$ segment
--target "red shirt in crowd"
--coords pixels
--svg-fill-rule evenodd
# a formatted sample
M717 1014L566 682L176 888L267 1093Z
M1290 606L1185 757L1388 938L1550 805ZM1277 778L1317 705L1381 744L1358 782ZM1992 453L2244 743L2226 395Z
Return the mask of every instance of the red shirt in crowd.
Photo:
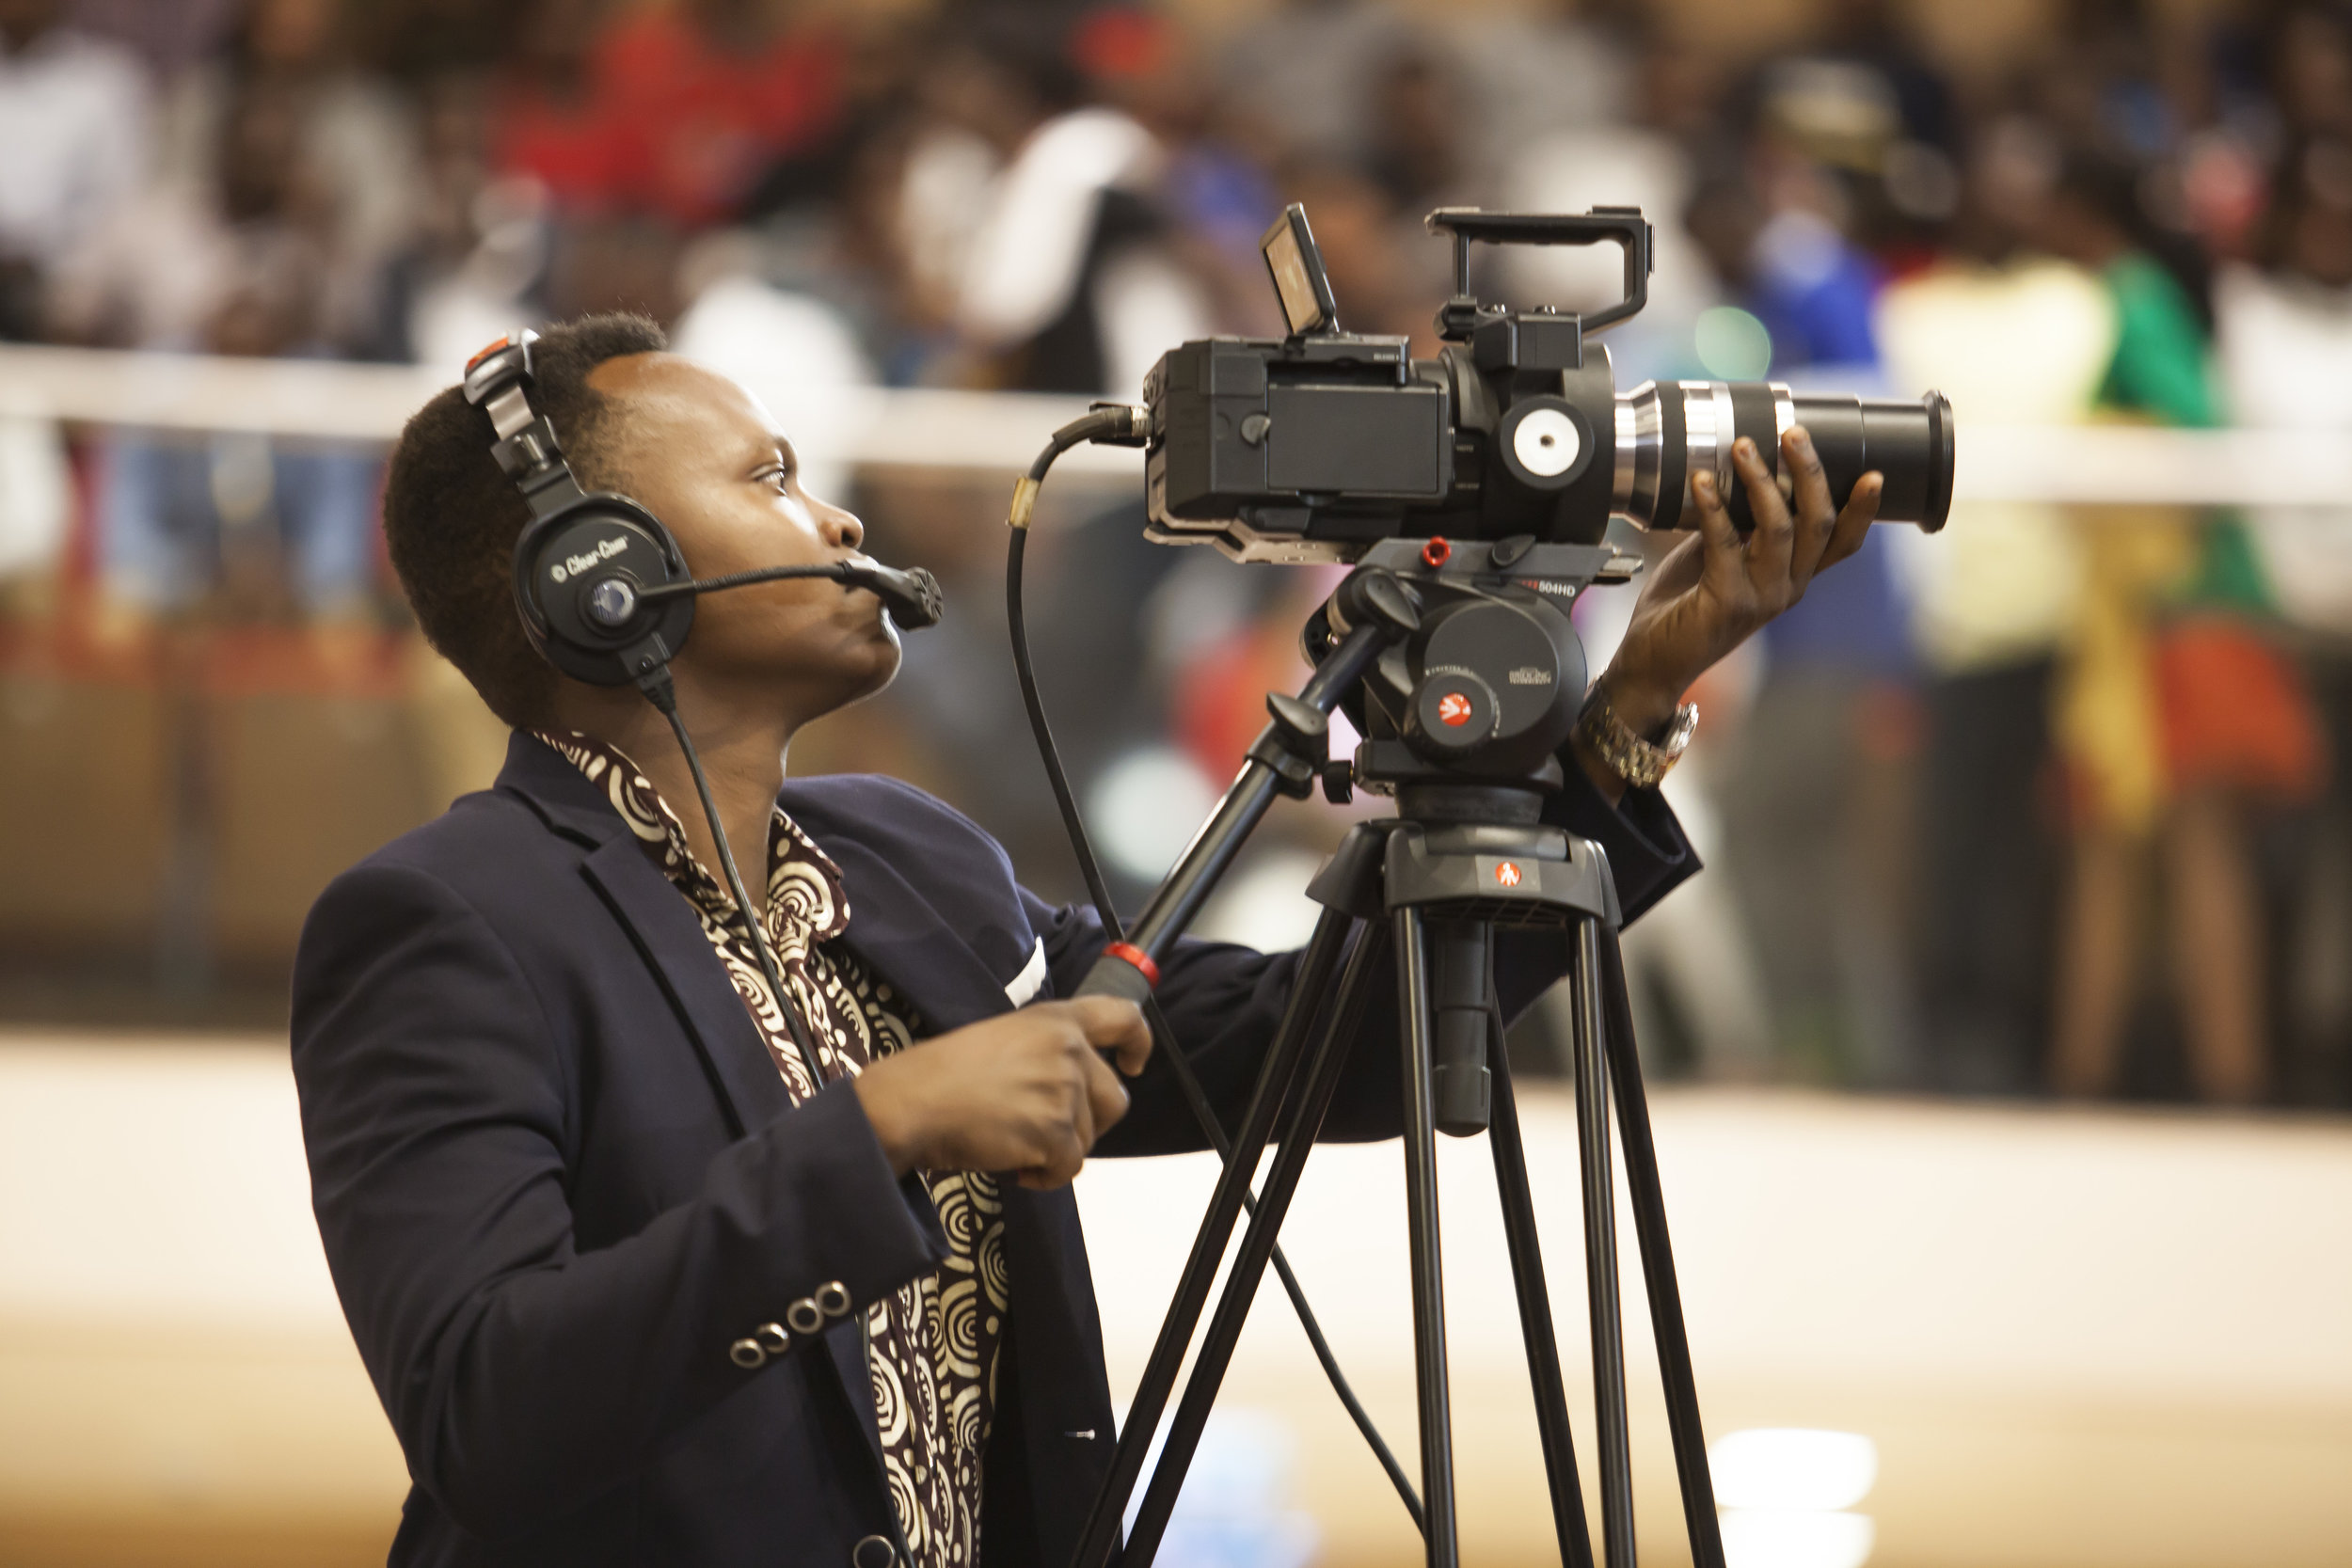
M789 30L750 52L726 53L675 10L665 8L630 14L609 29L594 48L583 90L568 101L529 84L504 94L494 160L502 173L532 175L546 183L561 208L584 213L651 212L693 228L734 216L763 173L780 159L815 149L836 125L841 112L842 49L835 37L814 30Z

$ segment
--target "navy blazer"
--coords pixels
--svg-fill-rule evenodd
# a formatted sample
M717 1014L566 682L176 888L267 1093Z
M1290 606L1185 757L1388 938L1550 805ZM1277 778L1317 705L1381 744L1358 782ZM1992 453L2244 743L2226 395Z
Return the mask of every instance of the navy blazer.
M393 1564L840 1565L890 1518L856 1318L870 1302L936 1266L945 1242L921 1183L894 1176L850 1087L835 1083L797 1109L693 913L596 786L544 742L517 734L499 782L339 877L310 912L296 958L292 1044L318 1221L338 1293L414 1480L390 1556ZM999 1013L1041 955L1044 996L1070 994L1104 942L1092 911L1051 908L1020 887L1002 847L949 807L888 778L792 780L780 803L842 868L853 918L844 940L939 1033ZM984 1563L1066 1562L1111 1450L1113 1428L1097 1312L1073 1196L1005 1185L1005 1237L1013 1300L984 1476ZM1286 997L1297 957L1190 942L1167 965L1159 992L1176 1035L1229 1121L1236 1121ZM1605 847L1629 916L1695 869L1695 860L1659 797L1637 791L1615 812L1575 777L1552 816ZM1327 1136L1392 1136L1399 1123L1392 986L1379 986ZM1135 1081L1132 1111L1095 1149L1105 1156L1195 1148L1200 1141L1164 1067ZM832 1280L850 1290L852 1317L755 1370L735 1366L728 1346ZM1545 951L1502 943L1497 971L1507 1006L1521 1006L1559 971L1557 941Z

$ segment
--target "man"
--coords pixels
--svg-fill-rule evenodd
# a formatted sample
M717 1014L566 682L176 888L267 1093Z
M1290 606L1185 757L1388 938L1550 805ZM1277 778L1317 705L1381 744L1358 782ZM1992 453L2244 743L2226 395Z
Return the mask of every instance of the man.
M1114 1436L1095 1310L1070 1182L1089 1151L1144 1154L1199 1144L1134 1007L1069 996L1104 942L1091 911L1050 908L1020 888L1001 849L954 812L888 779L783 780L794 729L887 683L899 650L875 599L825 579L787 581L706 599L673 674L727 838L767 895L761 922L828 1080L813 1083L713 865L717 850L664 721L635 691L570 682L532 655L512 608L508 563L524 512L490 459L487 421L451 389L412 420L390 463L384 513L392 557L424 629L516 732L500 782L340 878L313 910L296 966L294 1049L319 1221L342 1300L416 1481L391 1554L395 1563L888 1564L898 1537L920 1568L1066 1562ZM804 494L787 438L734 384L669 355L650 322L604 317L550 331L534 348L535 397L587 485L627 491L666 522L697 575L851 557L863 537L856 518ZM1871 481L1839 518L1803 444L1793 522L1753 450L1740 459L1763 526L1743 547L1709 487L1707 528L1655 579L1606 688L1625 723L1661 730L1689 680L1859 542L1876 499ZM1237 1117L1287 994L1296 958L1193 942L1167 963L1158 995L1220 1112ZM1586 747L1554 818L1606 844L1629 913L1695 868L1655 791L1626 792ZM1374 1017L1328 1125L1331 1136L1381 1137L1399 1127L1392 1017ZM1519 1006L1557 971L1516 949L1500 964L1506 1006Z

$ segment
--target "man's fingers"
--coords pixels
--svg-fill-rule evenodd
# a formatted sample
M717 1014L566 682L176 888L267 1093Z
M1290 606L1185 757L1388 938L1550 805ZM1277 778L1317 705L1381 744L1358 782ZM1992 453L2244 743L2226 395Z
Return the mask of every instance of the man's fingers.
M1699 531L1704 545L1706 571L1717 575L1717 584L1744 576L1744 546L1720 495L1713 472L1700 469L1691 480L1692 498L1697 506Z
M1095 1052L1082 1040L1072 1047L1069 1059L1075 1080L1068 1084L1067 1128L1082 1151L1091 1148L1097 1135L1095 1110L1097 1102L1093 1090L1092 1076L1096 1070L1107 1070Z
M1823 569L1855 554L1865 542L1883 490L1883 475L1873 470L1858 480L1843 510L1838 515L1828 546L1820 563Z
M1045 1169L1051 1186L1064 1186L1071 1182L1082 1169L1089 1144L1080 1139L1075 1129L1067 1131L1057 1141L1052 1156L1047 1163Z
M1115 1053L1120 1071L1131 1077L1140 1073L1147 1064L1153 1045L1151 1032L1140 1009L1134 1004L1112 996L1077 997L1067 1005L1090 1047Z
M1774 479L1752 439L1741 437L1733 445L1733 461L1747 492L1756 526L1748 543L1747 566L1749 578L1759 590L1779 594L1788 581L1793 553L1795 528Z
M1120 1078L1094 1050L1083 1052L1084 1087L1089 1105L1090 1128L1087 1142L1088 1148L1123 1117L1129 1107L1130 1097Z
M1783 460L1794 479L1792 488L1796 522L1791 571L1792 584L1800 594L1820 563L1838 517L1823 467L1807 431L1794 426L1780 438Z
M1075 1131L1068 1126L1059 1126L1041 1138L1038 1163L1018 1170L1017 1179L1020 1185L1034 1190L1049 1190L1068 1185L1083 1167L1086 1146L1079 1142Z

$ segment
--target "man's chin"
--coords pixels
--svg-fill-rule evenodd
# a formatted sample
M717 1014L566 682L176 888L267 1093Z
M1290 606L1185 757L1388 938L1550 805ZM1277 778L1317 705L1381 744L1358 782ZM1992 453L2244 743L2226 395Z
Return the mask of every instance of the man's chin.
M851 673L845 672L842 696L834 708L847 707L879 694L893 683L903 663L903 650L897 628L885 617L881 624L881 629L866 651L870 655L864 669Z

